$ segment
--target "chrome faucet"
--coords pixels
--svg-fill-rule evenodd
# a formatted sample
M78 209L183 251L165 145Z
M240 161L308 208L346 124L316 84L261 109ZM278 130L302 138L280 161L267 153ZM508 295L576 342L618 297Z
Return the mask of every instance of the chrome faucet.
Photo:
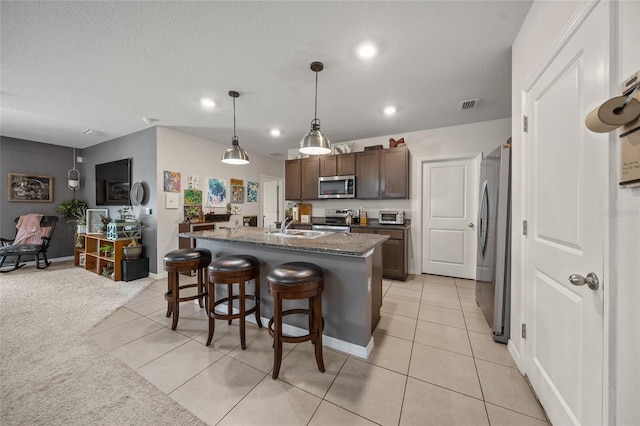
M293 218L291 217L286 217L282 223L281 221L281 233L284 234L288 228L293 222Z

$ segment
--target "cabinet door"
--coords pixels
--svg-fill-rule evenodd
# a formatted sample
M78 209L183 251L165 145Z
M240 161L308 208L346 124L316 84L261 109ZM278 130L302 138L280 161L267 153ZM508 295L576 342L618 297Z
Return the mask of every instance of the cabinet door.
M337 155L329 155L325 156L319 157L320 167L320 176L333 176L338 175L337 166Z
M356 175L356 155L357 154L353 153L348 154L336 155L337 168L336 173L338 175Z
M311 200L318 199L318 192L319 165L319 161L318 157L314 156L313 157L307 158L301 160L301 199L306 200Z
M394 278L405 279L404 266L404 247L403 240L389 239L382 244L383 254L383 276L386 278Z
M407 147L398 147L381 151L380 164L380 198L409 198L409 152Z
M370 150L356 153L356 197L359 199L378 199L380 195L379 164L380 150Z
M295 160L287 160L285 163L285 200L301 200L301 160L297 159Z
M350 232L353 233L361 233L374 234L375 232L375 230L374 229L366 228L355 227L351 227Z

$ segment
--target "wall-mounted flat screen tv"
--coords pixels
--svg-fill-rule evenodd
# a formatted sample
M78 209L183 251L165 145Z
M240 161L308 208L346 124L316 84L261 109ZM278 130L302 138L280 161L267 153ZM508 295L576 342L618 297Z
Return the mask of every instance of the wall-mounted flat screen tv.
M125 159L116 161L95 165L96 183L96 205L100 206L111 205L130 205L130 199L131 159Z

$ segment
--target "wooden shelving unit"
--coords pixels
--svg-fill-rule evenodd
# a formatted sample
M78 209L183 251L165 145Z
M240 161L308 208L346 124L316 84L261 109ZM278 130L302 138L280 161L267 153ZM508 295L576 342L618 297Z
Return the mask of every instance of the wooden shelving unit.
M127 238L114 240L107 239L103 234L80 234L76 236L84 242L84 247L76 247L74 255L74 265L116 281L122 280L122 275L121 264L124 257L123 246L128 245L131 240ZM100 248L108 245L111 249L108 256ZM104 270L111 266L113 272L105 275Z

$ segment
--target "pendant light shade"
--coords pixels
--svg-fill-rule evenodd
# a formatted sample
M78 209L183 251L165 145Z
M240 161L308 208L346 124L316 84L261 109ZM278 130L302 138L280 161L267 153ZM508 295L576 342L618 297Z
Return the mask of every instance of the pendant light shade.
M75 198L75 191L80 188L80 172L76 168L76 161L75 148L73 148L73 168L69 170L67 175L68 181L68 188L72 190Z
M234 135L232 139L232 144L226 149L221 158L221 161L226 164L239 165L249 164L249 158L245 151L239 144L238 138L236 135L236 128L235 105L235 98L240 96L238 92L234 91L229 91L229 96L233 97L234 119Z
M331 152L331 143L321 130L320 125L320 121L317 117L317 92L318 72L323 71L323 64L320 62L313 62L310 67L312 71L314 71L316 75L315 98L315 111L314 118L311 123L311 129L300 142L300 147L299 151L304 154L313 155L323 155Z

